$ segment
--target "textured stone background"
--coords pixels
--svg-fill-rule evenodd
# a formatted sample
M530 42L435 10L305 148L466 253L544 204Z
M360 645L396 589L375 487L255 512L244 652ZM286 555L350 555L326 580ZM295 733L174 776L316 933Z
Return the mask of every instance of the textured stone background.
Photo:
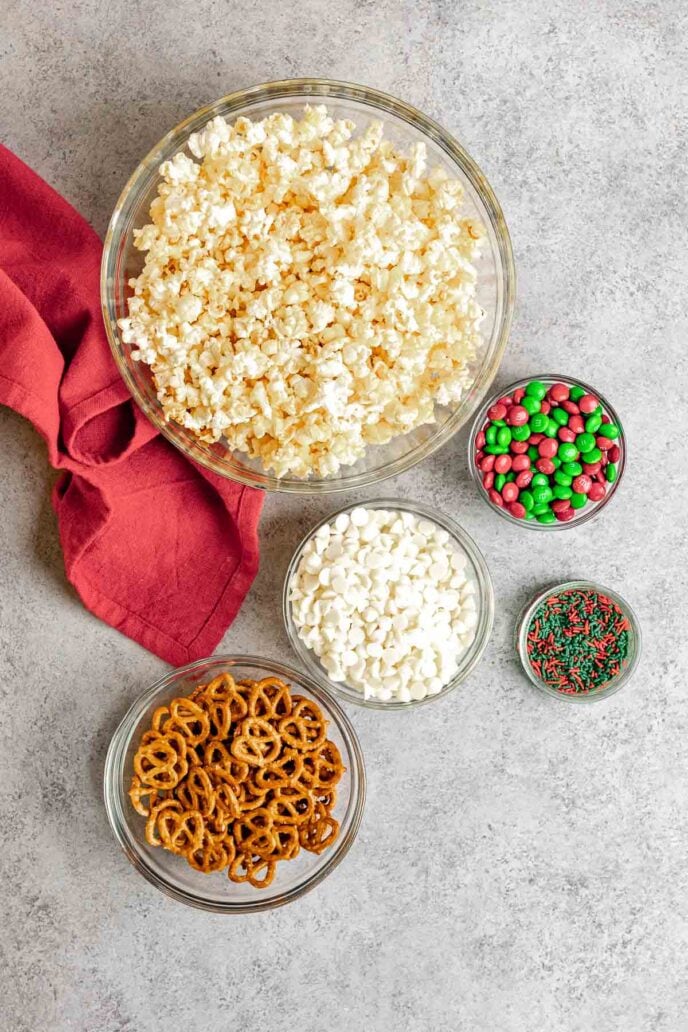
M0 867L4 900L0 922L1 1032L288 1032L684 1032L688 1027L688 772L685 392L687 225L686 210L688 22L683 1L564 0L491 3L443 0L328 0L68 3L4 0L0 26L0 110L4 140L103 231L119 190L139 157L179 118L224 93L268 79L313 74L368 83L403 97L452 129L485 170L502 202L513 237L519 276L518 312L500 380L547 368L584 374L617 404L630 438L631 464L614 505L590 528L534 537L489 515L467 481L463 436L384 490L427 500L455 515L483 547L494 577L498 606L495 633L483 662L467 684L444 703L398 716L352 711L367 758L370 790L364 825L348 860L315 892L275 914L231 919L199 914L161 896L135 873L114 843L101 802L102 765L110 734L136 694L164 671L164 664L85 613L65 579L48 496L51 479L42 442L25 422L2 410L0 574L3 748L0 763ZM519 676L510 645L514 618L525 597L552 576L591 576L616 587L636 605L646 634L643 664L631 687L605 703L576 709L541 696ZM263 568L223 647L280 656L288 647L279 620L279 590L289 554L308 525L335 503L271 497L262 524Z

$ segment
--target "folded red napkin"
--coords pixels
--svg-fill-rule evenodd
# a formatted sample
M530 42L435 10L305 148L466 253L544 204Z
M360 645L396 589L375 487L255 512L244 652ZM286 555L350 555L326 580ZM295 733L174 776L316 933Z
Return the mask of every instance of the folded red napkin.
M211 653L235 616L253 580L258 564L257 526L264 494L218 477L191 462L160 436L131 398L112 359L100 314L99 275L102 245L96 234L71 206L7 150L0 145L0 401L28 418L46 440L51 466L64 471L53 493L67 575L85 604L94 614L175 666Z

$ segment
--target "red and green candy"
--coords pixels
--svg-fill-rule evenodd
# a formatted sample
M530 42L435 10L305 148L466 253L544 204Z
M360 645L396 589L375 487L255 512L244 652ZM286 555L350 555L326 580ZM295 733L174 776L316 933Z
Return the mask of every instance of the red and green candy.
M600 502L616 479L621 452L619 442L621 430L604 411L597 397L576 384L555 383L549 386L539 380L533 380L494 403L487 413L488 419L476 437L475 461L485 490L494 505L504 509L517 519L536 520L543 525L570 521L588 504Z

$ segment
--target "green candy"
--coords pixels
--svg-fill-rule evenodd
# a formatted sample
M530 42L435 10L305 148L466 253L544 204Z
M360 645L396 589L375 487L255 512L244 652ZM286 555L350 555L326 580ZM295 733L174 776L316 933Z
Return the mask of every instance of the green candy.
M505 454L508 450L507 448L496 444L486 444L484 448L484 452L488 454L492 454L496 455Z
M569 499L573 493L570 487L558 484L556 484L553 489L553 493L555 498L560 499Z
M569 500L571 507L575 509L575 510L583 508L587 503L588 499L586 494L582 493L573 492Z
M557 422L560 427L568 425L569 415L563 408L556 407L551 412L551 417Z
M485 432L486 443L489 445L494 445L497 439L498 427L493 424L491 424Z
M611 440L618 438L620 431L618 426L612 422L607 424L602 424L599 429L599 434L604 437Z
M593 435L589 433L585 432L576 436L575 444L581 454L584 455L590 452L594 448L596 443Z
M602 457L602 453L600 449L596 447L594 447L581 456L583 463L592 464L599 462Z
M518 499L523 506L528 511L532 509L534 505L534 499L532 494L529 490L525 490L520 492Z
M516 475L514 472L510 471L510 472L506 474L506 481L507 483L512 482L515 480Z
M548 503L544 503L539 505L534 505L531 511L534 517L538 517L542 514L551 511Z
M537 380L533 380L526 386L525 391L526 396L534 398L541 402L544 399L547 392L547 386L542 382Z
M572 477L566 473L561 470L557 470L554 475L554 480L558 485L566 487L570 487L572 481Z
M492 425L493 425L498 428L499 428L503 427L507 425L505 420L501 419L495 419L497 420L492 420Z
M543 433L548 425L548 416L543 413L539 412L532 416L530 423L531 431L535 433Z
M497 491L500 492L506 482L506 478L505 474L497 474L494 481L494 486Z
M532 520L535 518L533 512L526 509L523 519L527 521Z
M600 414L592 413L585 422L585 428L586 432L594 435L599 431L602 425L602 419Z
M572 463L579 457L579 451L575 444L568 442L563 442L558 449L558 456L562 461L563 464Z
M550 502L553 498L553 492L549 486L539 485L532 490L534 501L536 505L543 505Z
M544 433L547 437L552 438L556 438L559 430L559 424L552 419L548 418L548 423Z
M547 512L543 512L536 517L538 522L542 524L551 524L555 522L556 518L555 514L550 510L545 511Z
M565 461L562 466L562 472L568 475L572 478L583 473L583 468L580 463L573 461Z
M526 453L533 463L538 460L539 454L537 447L533 445L530 445Z
M507 426L503 426L498 430L496 438L496 443L503 447L508 447L512 440L512 432Z
M613 483L616 481L618 473L616 464L612 463L609 463L606 468L605 476L608 483Z
M531 432L531 427L527 424L524 425L512 427L511 430L512 439L520 442L528 440Z
M549 486L549 479L547 475L537 472L533 477L531 483L533 487L544 486Z
M550 460L557 471L560 468L562 464L560 459L556 455Z
M520 404L531 416L540 412L540 401L536 398L532 396L526 395L522 400Z
M579 400L586 392L585 390L578 386L575 385L570 387L570 398L575 402Z

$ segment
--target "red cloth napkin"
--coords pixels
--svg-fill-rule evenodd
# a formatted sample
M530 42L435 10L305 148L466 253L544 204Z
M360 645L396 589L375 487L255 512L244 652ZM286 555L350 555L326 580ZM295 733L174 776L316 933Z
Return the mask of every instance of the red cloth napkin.
M100 239L79 214L27 167L0 144L0 401L28 418L46 440L51 466L64 471L53 492L67 575L86 606L101 619L176 666L211 653L236 614L258 569L257 526L264 494L222 479L192 463L160 436L133 401L112 360L102 321L99 301Z

